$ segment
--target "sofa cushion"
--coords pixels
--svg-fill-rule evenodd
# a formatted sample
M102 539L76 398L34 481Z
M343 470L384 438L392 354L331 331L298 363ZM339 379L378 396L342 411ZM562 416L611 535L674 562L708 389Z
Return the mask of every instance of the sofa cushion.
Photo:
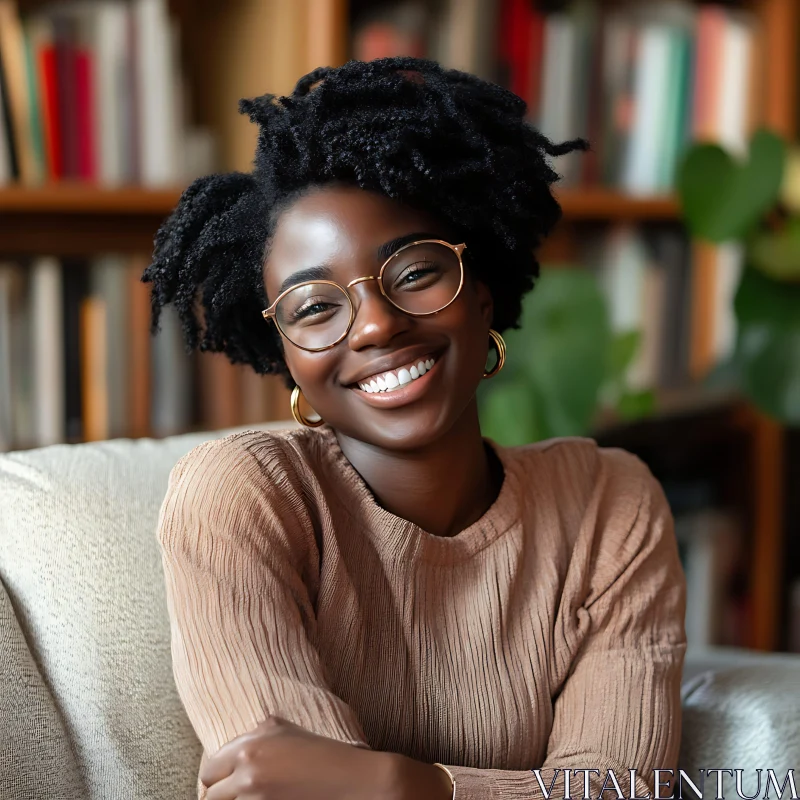
M181 435L162 439L117 440L79 445L61 445L0 455L0 589L0 689L0 798L75 799L124 797L145 799L188 797L194 795L201 748L181 704L172 678L169 623L156 525L171 468L179 458L200 442L231 432L225 431ZM293 421L248 427L281 428L296 426Z
M757 795L762 798L766 789L767 769L773 769L780 787L790 769L797 769L800 759L800 656L763 656L763 663L723 668L702 673L684 682L682 689L682 712L683 716L680 767L695 781L700 769L723 768L744 770L742 793L753 797L758 787L756 769L763 770L761 787ZM733 779L726 775L724 779L725 797L736 797ZM716 797L716 776L703 792L704 797ZM692 792L683 795L692 798Z

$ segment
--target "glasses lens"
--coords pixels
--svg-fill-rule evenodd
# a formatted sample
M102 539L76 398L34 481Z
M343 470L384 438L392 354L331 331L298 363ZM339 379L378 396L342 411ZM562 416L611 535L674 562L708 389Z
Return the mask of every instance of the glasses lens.
M409 246L395 254L384 270L382 282L387 296L400 308L410 313L422 314L435 312L450 303L458 293L461 281L461 271L460 260L456 252L445 245L431 242Z
M276 307L276 321L282 332L289 340L298 346L311 349L324 348L338 341L346 332L350 316L350 302L348 296L340 287L325 283L311 283L296 287L282 298Z

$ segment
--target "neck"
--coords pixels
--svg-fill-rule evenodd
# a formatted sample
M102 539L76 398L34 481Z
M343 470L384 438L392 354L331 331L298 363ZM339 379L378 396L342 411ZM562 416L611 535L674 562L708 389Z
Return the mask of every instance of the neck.
M488 509L497 497L502 479L501 471L489 459L481 435L475 398L454 426L443 436L423 448L410 451L393 451L371 445L336 432L341 450L369 487L379 504L390 513L414 523L425 531L438 536L454 536L479 519Z

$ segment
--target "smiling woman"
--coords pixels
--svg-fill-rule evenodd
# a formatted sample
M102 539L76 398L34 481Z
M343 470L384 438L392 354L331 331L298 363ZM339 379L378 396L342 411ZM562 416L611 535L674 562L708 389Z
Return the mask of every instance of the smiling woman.
M211 800L242 798L440 798L517 800L600 792L607 771L637 770L631 791L654 792L653 770L675 768L680 726L680 678L685 648L685 587L667 501L645 465L630 454L575 437L507 449L480 435L475 389L504 366L503 331L518 324L522 299L539 274L534 250L561 215L549 186L559 178L546 159L587 145L582 141L552 144L525 121L525 102L501 87L422 59L394 58L314 70L286 97L266 95L240 105L261 128L253 173L208 176L193 183L157 236L154 257L142 280L152 283L153 331L164 304L175 303L190 347L220 351L262 373L282 374L293 389L292 411L303 427L283 432L246 431L202 444L174 466L159 522L177 688L204 748L197 793ZM300 390L321 419L313 424L298 412Z

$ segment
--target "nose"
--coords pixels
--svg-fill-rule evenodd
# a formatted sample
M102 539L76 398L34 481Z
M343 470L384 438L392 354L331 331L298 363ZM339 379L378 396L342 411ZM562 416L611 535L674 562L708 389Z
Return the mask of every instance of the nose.
M376 280L362 281L350 288L354 302L355 316L348 338L349 347L355 351L370 347L384 347L397 335L408 330L413 320L389 302L382 293Z

